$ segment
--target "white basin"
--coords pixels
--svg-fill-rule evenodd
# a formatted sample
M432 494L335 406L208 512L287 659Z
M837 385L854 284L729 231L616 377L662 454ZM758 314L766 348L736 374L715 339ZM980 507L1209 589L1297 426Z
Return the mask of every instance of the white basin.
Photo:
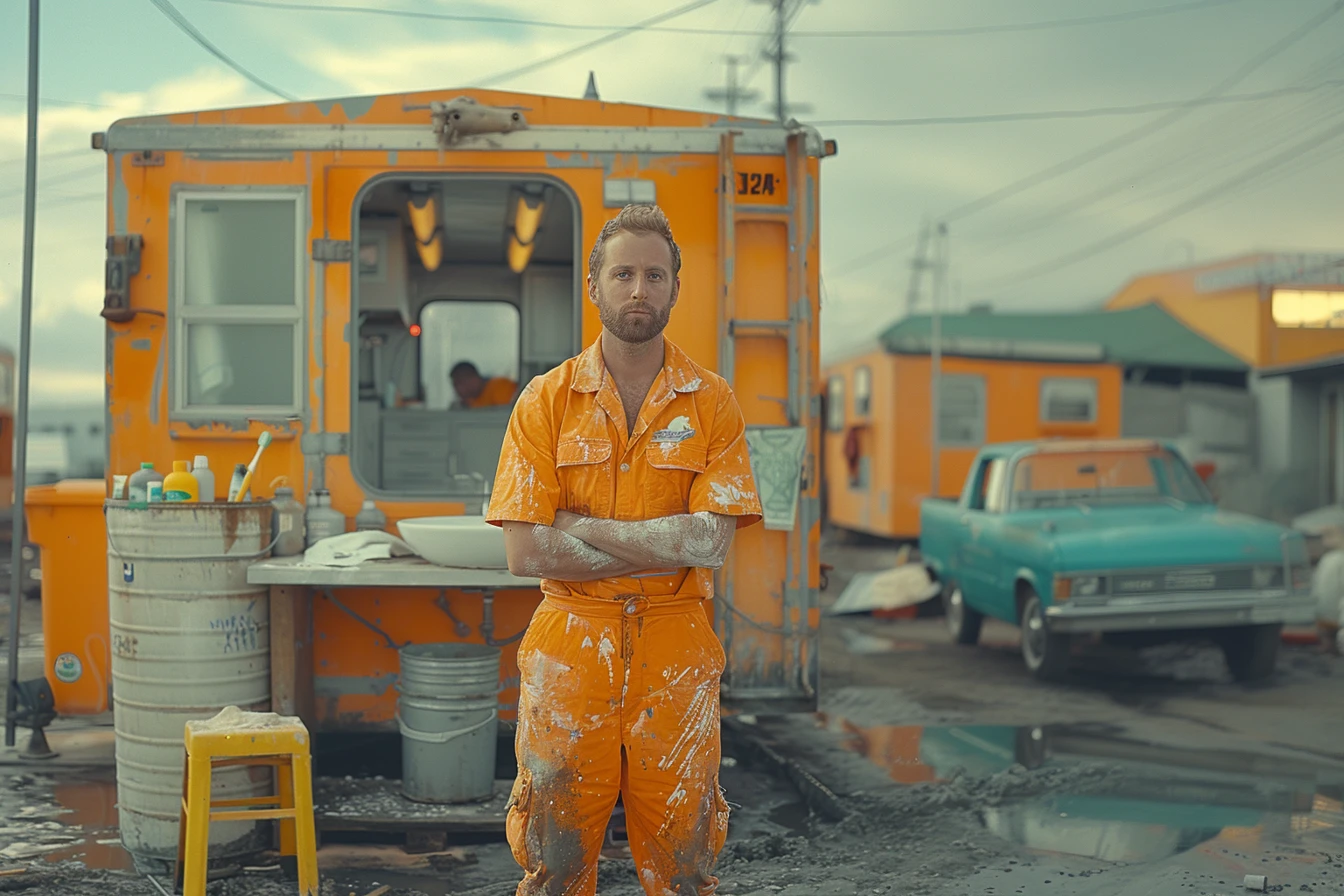
M483 516L460 515L415 518L399 521L397 525L401 536L418 555L434 564L447 567L477 569L506 569L507 565L503 530L486 522Z

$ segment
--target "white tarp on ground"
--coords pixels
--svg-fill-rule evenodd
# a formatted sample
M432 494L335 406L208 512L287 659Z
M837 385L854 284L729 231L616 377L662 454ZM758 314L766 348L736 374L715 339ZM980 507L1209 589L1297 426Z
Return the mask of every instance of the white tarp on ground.
M867 613L877 610L892 610L919 604L939 594L939 585L931 580L925 567L918 563L910 563L890 570L858 573L854 575L836 602L826 611L827 615L837 615Z

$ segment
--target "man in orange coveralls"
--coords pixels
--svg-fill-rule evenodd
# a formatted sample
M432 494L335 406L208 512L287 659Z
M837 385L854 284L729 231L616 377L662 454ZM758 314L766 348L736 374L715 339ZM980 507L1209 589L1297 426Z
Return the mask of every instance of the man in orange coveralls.
M703 896L716 890L713 869L727 833L728 807L717 784L720 761L719 687L726 655L709 622L703 602L713 596L713 570L723 564L736 528L759 521L761 510L750 468L742 412L726 381L699 366L662 335L679 291L680 254L663 211L653 206L629 206L603 227L589 258L588 296L598 309L604 332L583 353L528 384L515 406L504 442L487 518L504 529L509 567L516 575L541 577L544 597L519 647L518 775L508 807L507 834L515 857L526 872L518 896L591 896L596 890L596 863L618 792L623 797L629 842L641 881L649 896Z

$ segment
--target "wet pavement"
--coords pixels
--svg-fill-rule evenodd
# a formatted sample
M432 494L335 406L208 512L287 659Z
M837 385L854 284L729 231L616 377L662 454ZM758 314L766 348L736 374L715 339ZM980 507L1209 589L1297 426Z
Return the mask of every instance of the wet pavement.
M952 646L938 618L842 617L823 620L820 713L783 716L735 716L726 724L722 783L734 811L719 871L723 896L1026 896L1053 892L1086 896L1226 896L1241 892L1245 874L1264 874L1268 892L1344 893L1344 661L1286 645L1274 680L1257 688L1232 684L1217 652L1203 645L1088 654L1063 685L1042 685L1022 670L1015 629L991 622L975 649ZM61 757L37 766L0 754L0 891L102 896L158 893L118 845L109 720L61 720L50 736ZM455 836L439 851L412 855L391 835L325 833L319 854L324 896L362 896L389 884L389 896L501 896L512 891L521 874L498 833ZM210 896L291 894L295 890L271 855L210 885ZM599 878L602 896L641 894L619 822L603 852ZM889 564L892 550L831 548L826 559L837 564L826 599L835 598L850 571ZM23 643L23 675L41 674L41 634L29 628ZM320 775L373 774L373 764Z

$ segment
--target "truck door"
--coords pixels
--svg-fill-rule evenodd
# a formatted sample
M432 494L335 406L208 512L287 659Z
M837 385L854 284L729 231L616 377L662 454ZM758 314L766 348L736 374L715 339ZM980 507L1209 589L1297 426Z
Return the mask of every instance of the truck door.
M1002 508L1007 462L1002 458L985 459L970 472L969 497L961 519L965 528L959 553L964 597L978 610L986 611L1000 598L1002 555Z
M817 464L821 406L817 362L817 274L816 179L802 133L791 136L781 155L736 154L731 132L721 138L719 161L719 371L731 384L746 417L750 458L765 513L763 524L738 531L730 558L716 580L715 624L728 656L722 695L726 706L784 711L811 711L816 707L818 666L819 509Z

